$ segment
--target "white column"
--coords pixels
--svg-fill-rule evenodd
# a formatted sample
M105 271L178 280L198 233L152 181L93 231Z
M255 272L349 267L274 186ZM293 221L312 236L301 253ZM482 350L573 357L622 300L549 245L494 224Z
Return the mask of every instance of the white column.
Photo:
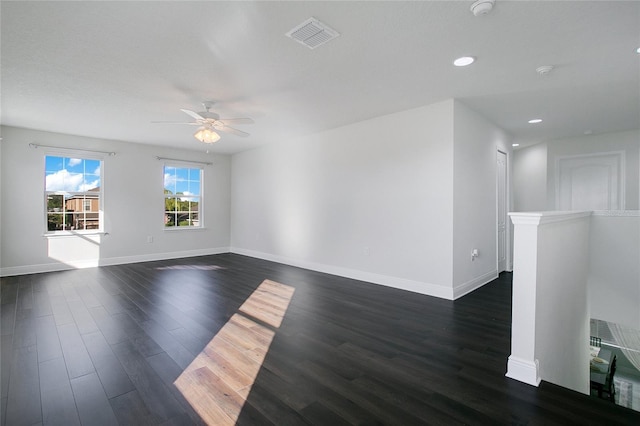
M592 212L541 212L537 213L509 213L515 226L514 243L514 262L512 316L512 346L505 376L536 386L543 380L584 393L589 392L589 353L588 349L589 321L587 276L589 264L589 217Z
M538 233L538 228L542 214L530 214L508 213L514 225L514 254L512 302L512 347L511 354L508 360L506 376L538 387L540 382L539 363L535 356L535 348L536 324L535 320L536 306L536 297Z

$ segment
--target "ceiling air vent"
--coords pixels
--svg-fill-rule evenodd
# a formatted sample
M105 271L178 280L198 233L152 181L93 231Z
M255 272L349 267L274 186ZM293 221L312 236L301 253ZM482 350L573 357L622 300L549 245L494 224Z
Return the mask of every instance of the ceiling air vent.
M339 33L325 24L314 18L310 18L286 33L287 36L311 49L313 49L339 36Z

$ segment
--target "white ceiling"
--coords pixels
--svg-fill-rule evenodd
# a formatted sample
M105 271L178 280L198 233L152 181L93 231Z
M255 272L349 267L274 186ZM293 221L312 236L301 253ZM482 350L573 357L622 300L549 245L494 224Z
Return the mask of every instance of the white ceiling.
M225 153L230 153L456 97L510 133L522 144L581 135L590 129L594 134L640 128L640 55L634 52L640 45L640 1L511 1L497 0L493 13L477 18L468 10L473 1L305 2L63 2L1 1L1 124L86 136ZM247 139L223 133L221 141L208 147L192 138L193 126L150 123L154 121L189 121L180 108L200 111L202 100L214 100L220 117L252 117L256 124L236 126L252 134ZM285 37L285 33L311 16L323 21L342 35L313 51ZM477 63L465 68L452 67L452 60L463 55L477 56ZM543 78L534 71L541 65L554 65L553 72ZM527 124L529 118L543 118L541 125Z

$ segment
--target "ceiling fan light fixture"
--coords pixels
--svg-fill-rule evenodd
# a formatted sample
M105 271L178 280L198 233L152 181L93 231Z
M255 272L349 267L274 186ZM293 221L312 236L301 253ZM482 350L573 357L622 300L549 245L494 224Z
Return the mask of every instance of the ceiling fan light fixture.
M475 62L475 58L470 56L464 56L454 60L453 64L458 67L462 67L470 65Z
M195 138L201 142L211 144L216 142L220 139L220 135L210 128L203 126L198 129L194 135Z

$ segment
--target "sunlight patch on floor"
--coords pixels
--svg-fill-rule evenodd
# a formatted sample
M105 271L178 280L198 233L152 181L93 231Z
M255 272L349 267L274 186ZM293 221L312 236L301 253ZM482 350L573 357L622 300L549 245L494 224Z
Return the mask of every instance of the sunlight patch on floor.
M207 270L205 271L214 270L223 270L228 268L215 265L199 265L176 265L157 267L156 270Z
M203 350L176 380L174 384L204 421L210 425L235 425L268 351L276 331L281 324L295 290L295 288L265 279L214 337Z

